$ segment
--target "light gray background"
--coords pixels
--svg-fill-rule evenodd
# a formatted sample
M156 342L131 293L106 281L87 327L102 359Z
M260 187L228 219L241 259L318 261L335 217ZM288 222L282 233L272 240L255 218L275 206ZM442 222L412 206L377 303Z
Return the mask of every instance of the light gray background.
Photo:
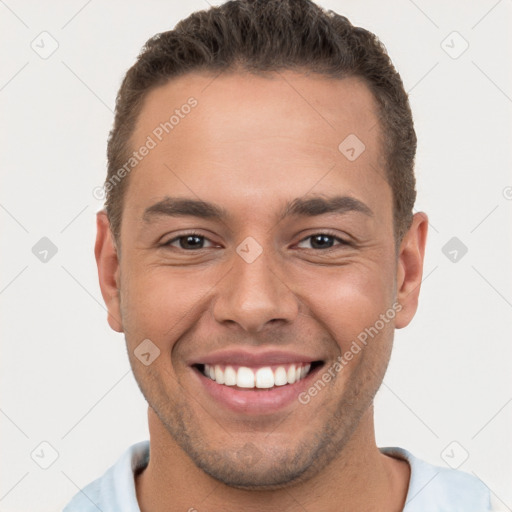
M130 444L148 438L145 403L130 373L123 337L108 328L94 260L95 213L102 205L91 192L104 181L106 169L106 139L112 123L115 96L121 80L148 37L172 27L190 12L208 7L207 1L34 1L0 0L0 43L2 47L0 89L2 108L0 217L2 226L0 292L2 339L1 460L0 511L57 511L82 487L102 474ZM410 93L419 142L417 161L418 197L416 209L429 213L430 229L419 311L409 328L397 332L392 363L376 400L377 436L379 446L401 446L436 465L461 464L460 469L478 475L502 501L504 509L512 510L512 461L511 313L512 309L511 236L512 185L511 166L512 82L511 1L415 1L325 0L319 3L349 17L350 21L374 31L385 44ZM48 237L57 247L58 253L43 264L31 250L42 237ZM469 252L453 263L441 249L454 236L467 246ZM57 51L44 60L30 46L52 48L46 30L59 44ZM40 442L47 441L60 455L47 470L38 465L52 462L52 449ZM457 31L470 45L457 59L465 41L451 32Z

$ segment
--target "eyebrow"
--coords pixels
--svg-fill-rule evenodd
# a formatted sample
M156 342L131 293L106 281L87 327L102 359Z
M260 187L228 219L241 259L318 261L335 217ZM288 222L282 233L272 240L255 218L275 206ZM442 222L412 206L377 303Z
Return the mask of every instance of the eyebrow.
M337 196L331 197L315 196L306 198L297 198L286 204L279 216L279 221L292 216L299 216L312 217L327 214L344 214L350 212L358 212L368 216L373 216L373 212L365 203L351 196ZM222 221L230 217L226 209L214 204L200 200L180 197L167 197L147 208L142 216L143 222L150 223L154 217L169 216L173 217L186 216L192 216L205 219L209 219Z

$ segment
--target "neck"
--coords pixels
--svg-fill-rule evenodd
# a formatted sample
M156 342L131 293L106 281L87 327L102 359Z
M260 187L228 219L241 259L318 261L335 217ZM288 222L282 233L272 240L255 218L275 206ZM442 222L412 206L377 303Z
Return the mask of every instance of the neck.
M141 512L162 512L190 510L220 512L233 512L241 510L259 512L303 508L309 512L322 511L366 511L377 504L381 512L402 511L408 488L410 469L407 462L384 455L378 449L375 442L373 419L373 407L369 407L358 427L340 454L317 474L308 480L276 490L257 491L232 488L216 480L194 465L190 458L174 441L151 408L147 408L150 434L150 460L146 469L135 478L137 497Z

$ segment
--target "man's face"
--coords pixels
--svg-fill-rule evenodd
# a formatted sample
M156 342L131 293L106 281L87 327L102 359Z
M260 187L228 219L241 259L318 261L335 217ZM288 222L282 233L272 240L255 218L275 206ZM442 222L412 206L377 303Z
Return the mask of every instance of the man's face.
M120 295L109 302L111 325L125 333L131 365L142 392L170 436L199 467L221 481L234 486L278 486L310 475L329 464L357 431L361 434L370 424L372 399L382 380L389 359L394 328L407 324L416 305L402 304L403 310L382 326L341 370L332 371L339 356L344 356L358 336L389 311L397 299L397 262L393 232L392 192L386 181L374 99L366 86L357 79L334 80L285 72L267 78L239 74L212 76L188 74L154 90L146 97L132 140L133 149L141 147L150 135L158 143L131 173L125 198L121 231L121 256L116 277ZM197 207L187 214L172 214L165 197L210 203L226 214L220 218L202 215ZM198 102L159 142L153 132L192 96ZM306 204L311 209L286 208L317 197L326 201L339 196L337 211L322 211L317 200ZM140 343L150 339L148 362L160 351L159 356L147 366L134 353ZM220 384L206 375L210 366L218 381L238 378L235 385ZM318 385L330 367L332 378ZM251 388L253 377L261 385L271 388ZM307 391L317 383L317 393ZM339 145L348 137L348 147ZM300 373L311 364L308 374Z

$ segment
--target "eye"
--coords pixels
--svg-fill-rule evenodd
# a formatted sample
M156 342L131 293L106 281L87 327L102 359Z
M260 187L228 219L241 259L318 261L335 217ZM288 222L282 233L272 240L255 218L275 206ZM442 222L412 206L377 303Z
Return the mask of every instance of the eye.
M205 236L195 233L186 233L170 240L162 244L163 247L176 247L176 248L188 251L193 250L199 250L204 248L204 242L206 241L213 246L213 242L209 241ZM175 245L177 242L178 246Z
M342 239L336 236L332 235L328 233L319 233L307 237L302 240L299 244L305 243L309 240L311 240L311 247L314 249L331 249L336 241L340 242L339 246L340 245L350 245L349 243Z
M163 247L172 247L188 251L200 250L206 248L204 244L209 243L212 248L215 244L204 236L197 233L192 232L190 233L186 233L172 239L162 244ZM310 235L299 242L298 246L305 243L310 243L310 247L302 247L305 248L322 249L324 250L333 248L336 241L340 246L351 245L340 237L327 233L317 233L319 234Z

